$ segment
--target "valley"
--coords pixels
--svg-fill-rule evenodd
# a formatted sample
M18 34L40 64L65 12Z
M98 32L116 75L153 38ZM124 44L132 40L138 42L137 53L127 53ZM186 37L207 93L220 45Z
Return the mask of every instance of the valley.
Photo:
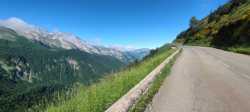
M0 97L1 111L23 111L28 108L33 106L35 104L39 104L47 98L52 98L57 91L67 91L78 83L85 85L90 85L106 75L120 70L128 65L135 60L141 60L144 56L148 54L149 50L145 49L132 51L122 51L111 48L93 46L91 47L93 51L83 49L81 46L69 48L62 47L60 43L67 43L66 45L74 46L75 43L69 44L69 41L57 43L46 43L51 41L46 39L54 38L56 37L47 37L39 36L39 39L32 39L38 36L28 35L24 34L15 28L11 29L3 26L0 29L0 83L1 81ZM86 45L79 40L80 45Z
M192 1L173 2L173 7L171 2L162 0L156 1L126 1L121 2L109 1L102 2L93 0L95 2L77 1L66 1L57 3L45 2L40 6L51 6L46 9L31 9L35 6L29 6L29 10L22 12L24 20L14 16L10 17L7 13L1 13L8 19L0 19L0 112L119 112L219 112L245 112L250 111L249 67L250 61L250 1L246 0L198 1ZM12 8L18 10L25 9L26 4L21 3ZM6 12L19 16L19 12L7 8ZM189 26L182 25L187 17L190 18ZM53 18L44 16L44 14L58 15ZM103 45L100 41L99 36L105 41ZM62 31L57 30L57 26L61 27ZM187 10L187 5L192 8ZM96 42L90 42L95 39L96 37ZM203 15L205 11L207 16ZM68 30L73 32L64 32Z

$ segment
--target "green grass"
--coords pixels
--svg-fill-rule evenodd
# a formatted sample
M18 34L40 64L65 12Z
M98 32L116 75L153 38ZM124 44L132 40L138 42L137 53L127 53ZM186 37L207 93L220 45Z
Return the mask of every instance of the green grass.
M111 56L94 54L85 52L77 49L68 49L70 50L54 47L50 47L39 42L34 42L29 40L25 37L19 35L15 32L10 29L0 27L0 95L0 112L24 112L28 108L37 109L38 105L42 108L46 106L51 102L56 102L52 98L57 91L63 91L66 89L71 87L74 83L78 82L82 84L89 85L94 83L105 75L114 71L118 71L122 68L126 66L125 62L121 62L121 60ZM72 60L77 63L75 67L68 60ZM60 95L64 93L60 93Z
M151 85L146 93L140 97L139 101L128 111L131 112L144 112L147 107L149 103L151 103L152 100L155 94L157 93L165 79L169 74L172 66L177 56L176 55L172 61L171 59L171 62L166 65L165 66L163 70L162 70L160 74L158 74L156 78L153 82L152 85Z
M250 55L250 47L230 47L232 48L228 48L227 50L238 53Z
M160 49L153 55L147 58L141 62L133 65L120 72L107 76L99 81L99 82L87 87L83 86L82 86L77 90L78 92L69 100L64 100L56 104L48 106L48 108L44 111L49 112L102 112L108 108L110 106L117 100L127 92L140 81L158 65L165 59L175 51L175 50L171 49L168 47L164 47Z

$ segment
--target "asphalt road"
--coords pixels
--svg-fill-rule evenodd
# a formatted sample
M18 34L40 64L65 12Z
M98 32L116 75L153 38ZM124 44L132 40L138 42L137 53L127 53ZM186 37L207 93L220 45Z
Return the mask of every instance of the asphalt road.
M153 99L153 101L149 109L145 110L148 112L214 112L250 112L250 56L243 55L224 51L212 48L198 47L184 47L182 53L173 66L170 76L165 80L162 86L159 91Z

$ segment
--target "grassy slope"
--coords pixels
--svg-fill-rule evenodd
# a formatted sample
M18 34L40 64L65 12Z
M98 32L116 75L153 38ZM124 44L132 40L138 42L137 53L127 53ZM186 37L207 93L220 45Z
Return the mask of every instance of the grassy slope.
M90 84L109 72L117 70L124 66L124 64L114 57L91 54L77 50L52 49L40 44L31 41L19 35L15 32L9 29L0 27L0 112L22 112L26 109L41 102L45 96L49 99L51 98L53 93L59 90L69 88L73 83L77 82L85 84ZM70 65L67 59L71 59L77 61L79 69L74 69L74 66ZM17 67L22 69L18 71ZM44 102L45 105L49 102Z
M227 49L227 50L239 53L246 54L250 55L250 47L244 47L240 46L238 47L231 47Z
M180 34L175 41L177 43L181 43L189 45L210 46L224 49L247 54L250 54L250 49L249 51L250 45L250 2L249 0L245 0L246 2L247 3L238 4L231 2L228 3L222 6L212 13L200 21L196 28L190 28Z
M141 96L139 100L129 111L130 112L144 112L148 105L152 100L155 94L157 93L166 77L169 75L171 68L176 58L178 55L174 57L175 59L171 60L171 62L166 65L165 66L164 68L159 75L158 74L155 80L154 80L152 84L149 88L149 89L145 94Z
M81 112L102 112L106 109L122 96L141 80L158 65L172 53L175 51L173 50L168 47L162 47L151 55L152 56L149 56L145 59L143 61L131 66L124 70L120 72L108 76L104 78L98 83L92 85L88 87L82 87L78 89L78 91L75 96L73 96L70 100L66 100L61 102L57 105L53 105L49 106L46 110L48 112Z

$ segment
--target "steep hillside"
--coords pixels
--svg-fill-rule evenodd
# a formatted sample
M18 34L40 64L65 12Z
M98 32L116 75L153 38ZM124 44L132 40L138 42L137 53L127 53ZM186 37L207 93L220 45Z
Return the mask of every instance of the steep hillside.
M89 85L105 75L106 74L117 71L136 60L140 60L149 53L149 49L120 49L91 44L70 33L58 32L49 32L46 30L36 26L29 24L18 18L12 18L5 20L0 20L0 98L0 111L23 111L27 108L39 103L44 99L50 99L54 93L60 90L66 91L74 85L79 83L85 85Z
M19 35L14 31L10 29L1 27L0 30L0 94L0 111L11 111L18 110L22 111L23 109L28 107L37 102L44 96L49 95L55 91L63 88L68 87L77 82L84 84L89 84L101 77L105 74L118 70L126 64L118 59L114 57L106 55L94 54L75 49L51 48L37 43L23 37Z
M211 46L224 49L242 53L250 54L250 1L248 0L231 0L231 1L220 7L202 20L198 20L193 17L190 22L190 26L187 30L180 33L175 41L177 43L181 43L190 45Z
M145 58L137 63L135 63L120 71L103 78L98 82L90 86L77 88L78 92L77 90L74 95L69 99L63 100L50 105L44 110L42 108L38 110L42 110L46 112L103 112L116 101L122 96L126 93L143 79L154 69L176 50L175 49L171 49L170 45L167 44L155 50L151 51L150 55L149 55ZM64 97L59 96L61 100L65 98ZM63 93L59 95L61 95L65 94Z

